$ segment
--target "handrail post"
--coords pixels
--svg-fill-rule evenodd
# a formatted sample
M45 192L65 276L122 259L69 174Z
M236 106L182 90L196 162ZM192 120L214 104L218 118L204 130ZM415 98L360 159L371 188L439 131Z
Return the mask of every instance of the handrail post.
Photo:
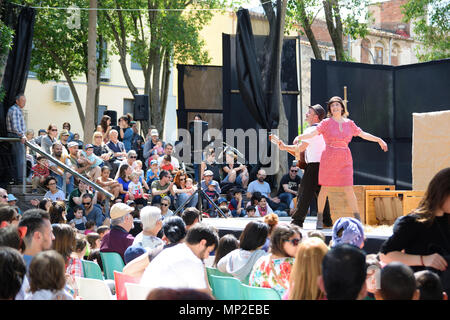
M63 170L63 191L65 196L66 194L67 187L66 184L66 172L67 171Z
M23 145L24 149L24 159L22 169L22 175L23 173L22 182L22 193L25 194L26 192L26 168L27 162L26 153L26 149L25 145ZM20 141L19 143L21 143Z

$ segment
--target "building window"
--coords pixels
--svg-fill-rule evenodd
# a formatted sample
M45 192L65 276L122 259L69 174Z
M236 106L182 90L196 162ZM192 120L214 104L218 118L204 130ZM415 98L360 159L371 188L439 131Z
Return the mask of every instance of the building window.
M105 105L98 105L94 108L96 108L96 113L95 111L96 117L95 121L96 125L99 125L101 120L103 116L105 111L107 110L107 106Z
M383 46L379 43L377 43L375 47L375 56L376 64L383 64L384 58L384 50Z
M130 50L131 64L131 69L134 70L142 70L142 66L137 62L134 62L135 58L135 54L133 54L134 50L133 51L134 44L132 41Z
M336 56L334 51L330 51L326 53L326 60L331 61L336 61Z
M123 115L127 115L125 114L130 113L132 115L134 115L134 99L123 99Z

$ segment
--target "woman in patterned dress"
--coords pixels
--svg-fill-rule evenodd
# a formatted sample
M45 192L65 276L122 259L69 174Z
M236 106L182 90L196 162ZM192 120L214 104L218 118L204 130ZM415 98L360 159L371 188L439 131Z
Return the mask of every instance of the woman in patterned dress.
M323 212L329 187L338 187L342 188L346 196L347 201L350 206L355 217L360 221L360 216L356 196L353 189L353 162L351 152L348 146L354 135L366 140L376 142L380 145L381 149L386 152L388 149L386 142L380 138L365 132L358 127L353 121L347 118L348 114L347 110L342 98L335 96L330 99L327 104L328 108L328 118L323 120L311 133L298 136L294 142L295 144L301 140L311 138L319 134L323 135L326 144L326 148L322 153L319 170L319 183L322 187L318 197L318 209L316 229L323 229Z
M270 250L271 254L266 255L258 259L254 265L249 280L249 285L259 287L272 288L276 290L280 295L282 297L288 288L290 275L299 244L302 240L302 236L299 226L283 224L281 225L277 225L272 232Z

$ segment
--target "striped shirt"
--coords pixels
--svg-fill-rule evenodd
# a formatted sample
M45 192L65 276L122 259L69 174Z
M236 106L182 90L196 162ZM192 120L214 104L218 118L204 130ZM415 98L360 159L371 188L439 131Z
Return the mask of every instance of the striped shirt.
M26 129L25 124L23 113L20 107L16 104L15 103L8 111L6 119L7 131L11 133L14 133L21 137L25 136Z

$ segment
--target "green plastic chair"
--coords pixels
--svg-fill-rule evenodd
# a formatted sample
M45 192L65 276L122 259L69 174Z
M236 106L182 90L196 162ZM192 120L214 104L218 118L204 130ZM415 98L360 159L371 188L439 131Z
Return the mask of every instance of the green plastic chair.
M118 253L114 252L100 252L100 254L102 261L104 270L105 278L107 279L114 280L114 271L117 271L122 272L125 265L122 258Z
M225 273L224 273L220 271L216 268L210 267L206 267L207 275L209 284L212 290L214 290L212 282L210 279L210 276L213 275L227 277L232 277L232 275Z
M281 300L281 296L279 294L275 289L269 288L257 287L251 286L241 283L241 290L243 298L243 300Z
M104 280L100 266L95 262L87 260L80 260L82 261L83 271L84 277L93 279Z
M212 284L213 296L218 300L241 300L243 299L241 291L241 282L236 278L227 276L227 277L211 275L209 279Z

